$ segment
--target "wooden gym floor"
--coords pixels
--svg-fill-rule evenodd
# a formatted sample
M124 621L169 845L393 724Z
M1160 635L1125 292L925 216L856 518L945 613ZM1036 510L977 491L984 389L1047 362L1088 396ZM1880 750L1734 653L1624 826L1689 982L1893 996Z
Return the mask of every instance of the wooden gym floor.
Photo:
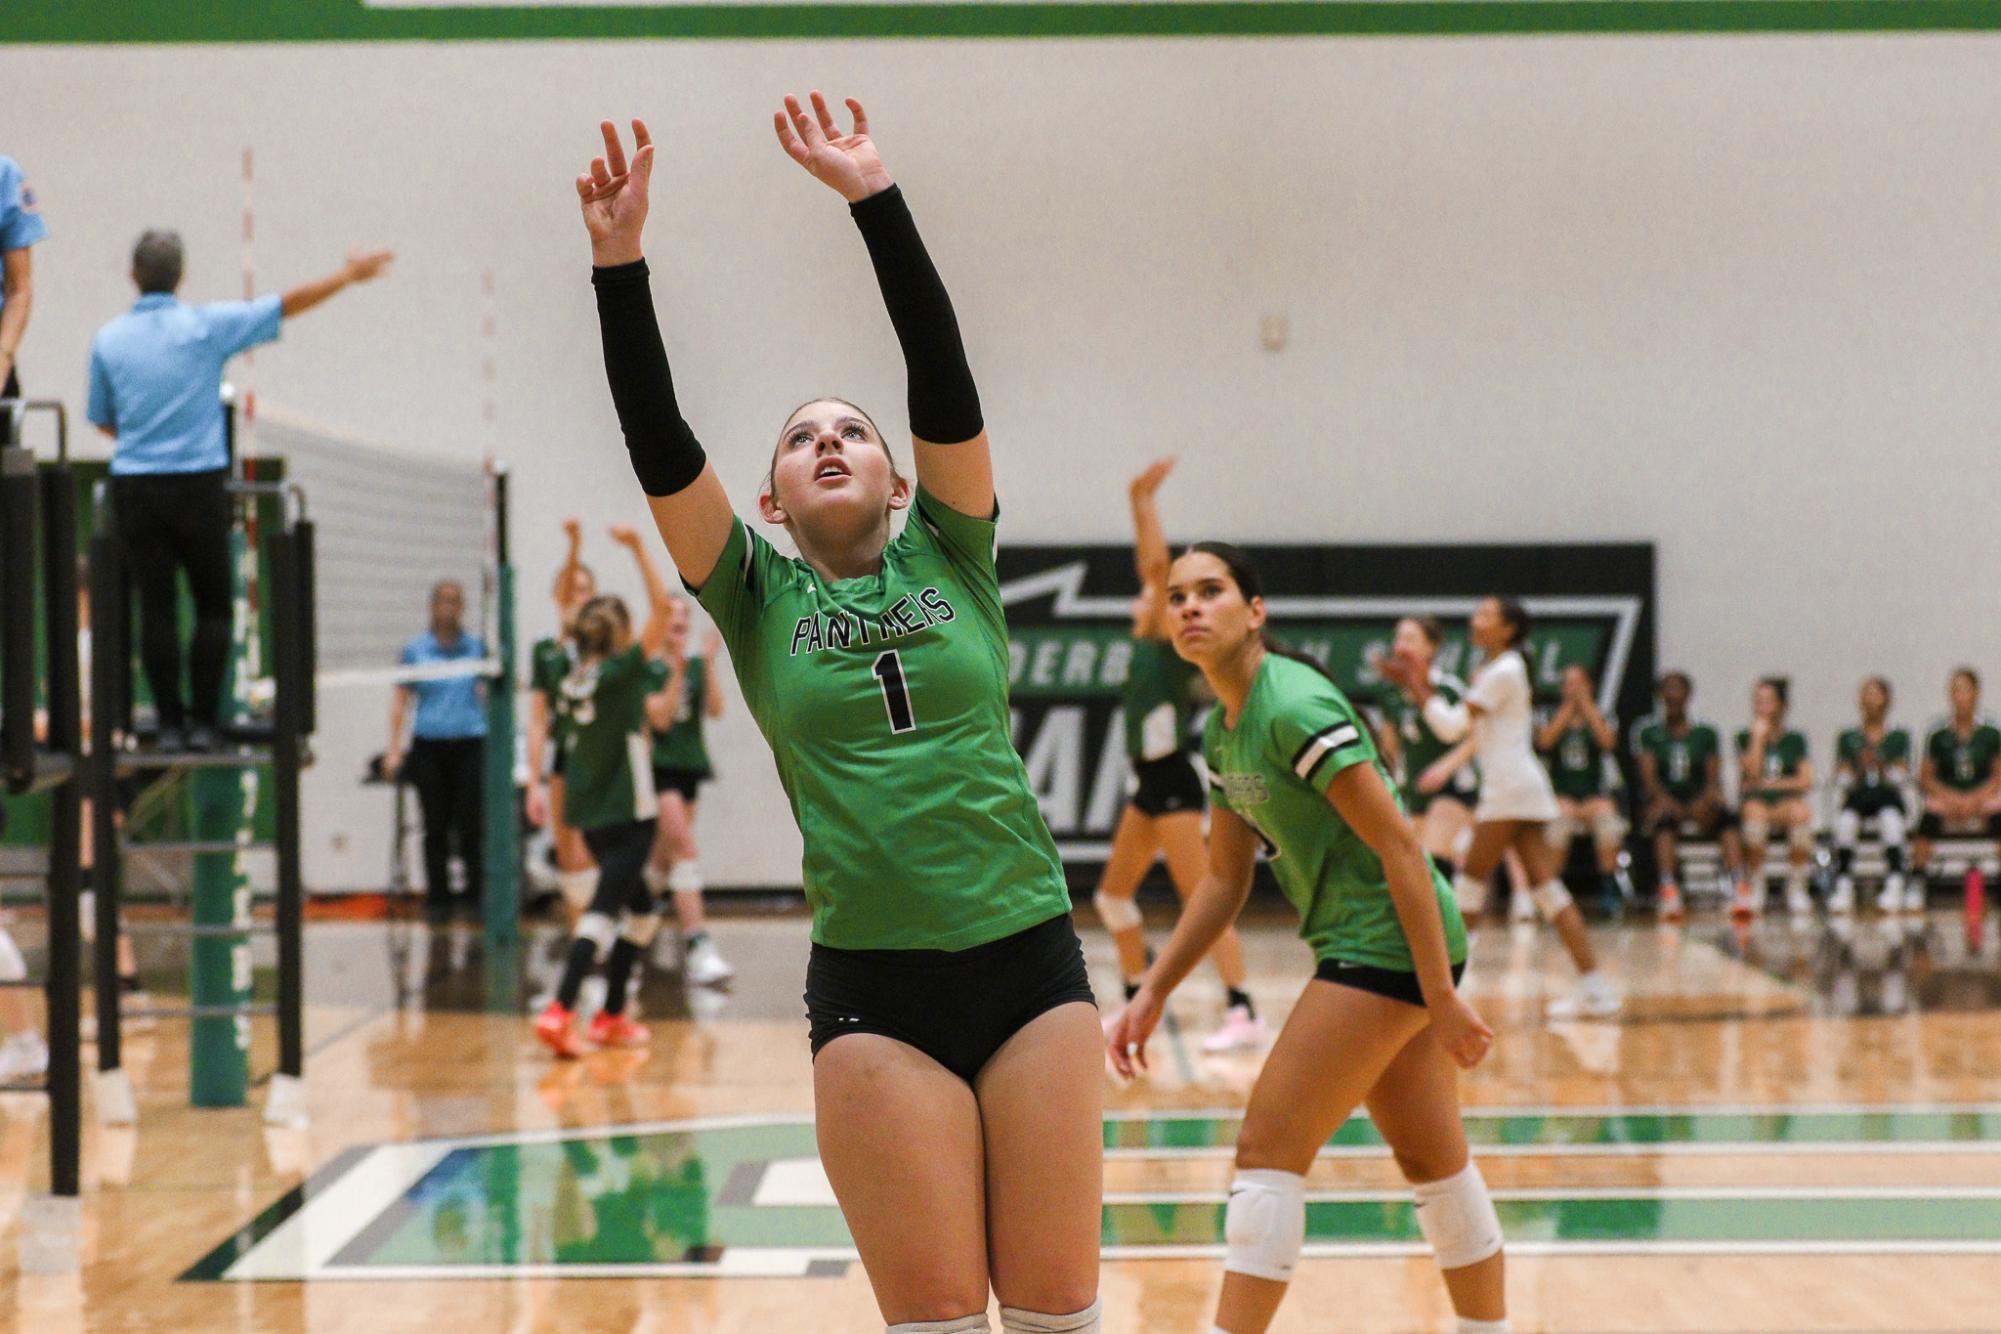
M0 1093L0 1329L36 1331L643 1330L734 1334L880 1330L880 1321L812 1152L808 1055L799 999L806 945L801 916L724 917L716 936L741 973L732 992L688 995L671 965L650 968L642 988L654 1046L556 1067L530 1041L520 1006L545 980L558 943L545 928L514 958L487 959L473 933L323 921L308 928L309 1128L268 1131L255 1110L188 1109L186 1029L173 1023L126 1036L141 1123L129 1130L85 1126L84 1266L79 1277L19 1277L12 1262L23 1199L46 1186L47 1114L39 1094ZM1511 1308L1517 1330L1909 1330L2001 1327L2001 973L1993 930L1971 943L1957 914L1923 920L1766 921L1747 933L1701 918L1678 931L1638 922L1600 926L1597 939L1631 998L1617 1022L1548 1025L1539 1007L1568 983L1567 966L1546 931L1490 925L1479 932L1469 987L1502 1039L1463 1087L1471 1132L1509 1235ZM1109 1093L1104 1292L1107 1331L1206 1332L1219 1279L1221 1210L1234 1125L1259 1056L1203 1057L1198 1040L1217 1016L1218 986L1202 972L1174 1003L1180 1038L1157 1038L1153 1078ZM1450 1312L1393 1167L1364 1120L1337 1134L1310 1178L1309 1258L1273 1330L1449 1330ZM1253 908L1246 935L1258 1004L1277 1023L1310 971L1283 909ZM1093 923L1082 928L1102 997L1114 994L1109 942ZM252 1070L271 1068L270 1021L258 1020ZM146 958L150 985L170 994L175 960Z

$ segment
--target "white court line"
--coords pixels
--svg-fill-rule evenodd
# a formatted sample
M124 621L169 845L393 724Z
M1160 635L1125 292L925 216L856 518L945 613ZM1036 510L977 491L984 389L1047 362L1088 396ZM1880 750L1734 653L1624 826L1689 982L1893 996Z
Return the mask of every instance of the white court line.
M1913 1115L2001 1115L2001 1102L1945 1103L1911 1103L1741 1104L1528 1105L1461 1108L1462 1120L1485 1120L1518 1117L1561 1117L1602 1118L1622 1116L1811 1116L1908 1114ZM1181 1119L1242 1119L1244 1107L1226 1108L1169 1108L1108 1110L1103 1116L1106 1121L1157 1121ZM1366 1109L1358 1109L1351 1119L1368 1120Z
M1611 1201L1628 1200L1648 1202L1697 1201L1819 1201L1831 1199L2001 1201L2001 1187L1863 1186L1731 1187L1573 1187L1491 1188L1493 1200L1523 1202ZM1226 1192L1173 1191L1143 1192L1105 1192L1103 1202L1108 1205L1198 1205L1226 1203ZM1397 1203L1410 1201L1410 1190L1308 1190L1304 1196L1309 1203Z
M1617 1157L1621 1158L1670 1157L1826 1156L1845 1157L1938 1155L1943 1156L1977 1156L2001 1153L2001 1140L1975 1141L1896 1141L1868 1142L1846 1141L1758 1142L1741 1140L1712 1142L1632 1142L1532 1144L1471 1144L1475 1159L1526 1158ZM1189 1160L1228 1159L1234 1156L1233 1144L1188 1148L1117 1148L1105 1150L1106 1160ZM1318 1160L1390 1158L1388 1145L1362 1146L1324 1146L1315 1156Z
M293 1278L323 1270L328 1262L449 1154L449 1150L428 1145L386 1145L371 1150L348 1171L313 1198L224 1272L224 1279Z

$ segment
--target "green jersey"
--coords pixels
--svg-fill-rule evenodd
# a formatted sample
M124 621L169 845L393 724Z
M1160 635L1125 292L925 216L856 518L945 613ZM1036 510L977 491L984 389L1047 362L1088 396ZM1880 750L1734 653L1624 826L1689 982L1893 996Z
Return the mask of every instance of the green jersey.
M1641 726L1635 735L1633 745L1635 758L1651 754L1655 762L1656 778L1662 791L1676 802L1688 802L1699 798L1709 786L1709 763L1720 755L1720 740L1715 728L1705 723L1685 721L1683 730L1676 733L1664 718L1656 716Z
M1210 713L1204 745L1213 802L1243 819L1258 835L1280 886L1301 916L1301 934L1319 960L1334 959L1410 973L1415 967L1379 858L1344 821L1326 798L1326 787L1337 774L1355 764L1372 764L1388 786L1392 784L1363 719L1335 684L1311 666L1267 652L1235 727L1226 726L1222 707ZM1427 859L1452 963L1465 961L1465 928L1447 881Z
M1191 686L1198 670L1179 656L1167 640L1141 638L1133 640L1131 661L1122 696L1125 741L1128 757L1136 763L1167 758L1189 746L1188 728L1192 710Z
M1605 752L1592 728L1580 723L1565 728L1547 754L1547 763L1556 796L1576 801L1584 801L1606 795L1608 791L1605 770Z
M1850 795L1898 794L1899 786L1908 771L1911 753L1910 733L1901 728L1889 729L1872 745L1862 728L1851 728L1840 733L1837 742L1837 762L1852 772Z
M655 733L651 760L656 767L701 774L706 777L713 772L704 737L704 707L708 668L705 658L691 657L685 661L682 691L670 727Z
M530 689L542 693L548 701L548 743L560 752L567 724L565 717L558 707L563 682L574 666L574 656L567 641L553 637L545 637L535 643L531 650L529 680Z
M636 644L595 663L579 663L561 683L560 708L566 717L564 814L569 824L582 831L657 818L657 805L647 742L645 698L658 688L658 677Z
M1976 719L1969 734L1962 738L1950 720L1938 725L1928 735L1925 754L1931 763L1933 779L1948 787L1963 792L1978 790L1992 778L1997 761L2001 756L2001 731L1985 719Z
M802 560L787 559L736 520L715 571L697 595L724 637L746 705L768 742L803 841L802 873L817 943L841 949L965 949L1015 933L1070 910L1062 865L1009 732L1007 632L994 559L995 523L955 512L920 487L904 530L885 547L879 573L829 582Z
M1806 794L1796 791L1762 786L1773 781L1797 776L1808 756L1808 745L1805 736L1796 730L1787 729L1780 736L1768 740L1765 746L1762 765L1758 779L1744 782L1741 799L1772 802L1800 799ZM1740 758L1749 752L1751 741L1751 731L1747 728L1738 731L1733 739Z
M1433 731L1420 706L1393 685L1378 695L1378 707L1398 736L1403 780L1398 790L1408 811L1421 815L1435 796L1450 795L1470 805L1477 796L1478 781L1475 766L1470 762L1461 768L1438 793L1420 792L1419 781L1426 769L1450 751L1457 743L1446 742ZM1466 692L1464 681L1434 666L1428 677L1434 691L1449 704L1460 704Z

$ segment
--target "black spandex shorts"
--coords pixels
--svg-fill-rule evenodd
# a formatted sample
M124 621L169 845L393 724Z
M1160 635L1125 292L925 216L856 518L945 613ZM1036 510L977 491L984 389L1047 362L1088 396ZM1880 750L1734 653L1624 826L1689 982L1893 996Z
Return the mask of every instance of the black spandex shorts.
M1892 789L1875 788L1871 789L1858 789L1851 791L1843 805L1844 810L1853 812L1863 819L1871 819L1890 809L1894 809L1906 814L1901 794Z
M1917 836L1932 840L1958 836L1965 837L1984 837L2001 840L2001 812L1982 817L1978 821L1970 823L1958 822L1948 826L1936 811L1926 811L1917 825Z
M1154 817L1183 812L1201 813L1204 808L1205 795L1203 785L1190 757L1184 751L1158 760L1149 761L1131 760L1134 781L1128 802L1144 814Z
M1320 961L1314 975L1316 979L1368 992L1421 1008L1426 1004L1417 973L1353 963L1335 958ZM1452 975L1455 985L1462 979L1466 967L1463 962L1452 967Z
M653 765L653 777L657 795L664 795L669 792L676 792L688 803L696 802L700 785L711 776L704 771Z
M563 777L565 769L566 749L560 743L553 748L553 753L549 766L549 774L550 778Z
M1077 935L1067 913L1010 936L964 950L842 950L815 944L811 947L804 995L814 1056L831 1041L848 1034L872 1033L893 1038L922 1051L969 1084L1009 1037L1047 1011L1075 1000L1095 1004Z

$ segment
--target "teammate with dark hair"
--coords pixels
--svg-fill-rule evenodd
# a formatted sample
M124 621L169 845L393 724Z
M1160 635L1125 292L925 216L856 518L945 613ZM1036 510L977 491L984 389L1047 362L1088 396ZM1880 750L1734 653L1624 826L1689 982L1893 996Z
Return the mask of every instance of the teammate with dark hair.
M1951 834L1974 834L2001 841L2001 730L1979 712L1980 680L1973 667L1956 668L1949 679L1949 713L1929 731L1919 774L1925 809L1918 826L1914 850L1918 873L1905 908L1922 910L1936 840Z
M1882 676L1870 676L1861 685L1858 703L1860 715L1859 725L1843 731L1837 739L1835 781L1841 804L1835 819L1836 877L1828 902L1830 912L1839 915L1854 911L1854 862L1856 847L1865 826L1873 824L1882 844L1887 869L1877 901L1880 912L1893 913L1903 910L1909 888L1905 873L1907 818L1904 789L1910 777L1911 739L1906 729L1890 726L1886 720L1892 697L1890 685Z
M1740 919L1762 912L1766 896L1765 855L1773 827L1787 832L1790 859L1785 890L1788 911L1795 916L1807 915L1812 907L1807 883L1814 840L1812 812L1806 796L1812 791L1813 771L1804 734L1785 725L1789 686L1785 678L1769 677L1758 682L1753 691L1753 719L1749 727L1738 731L1735 740L1740 766L1740 815L1746 867L1731 912Z
M1661 707L1634 732L1633 749L1641 785L1642 832L1652 840L1658 878L1657 912L1664 922L1680 922L1687 913L1679 882L1680 840L1686 835L1717 839L1727 875L1733 880L1740 878L1742 859L1734 815L1725 799L1721 782L1721 744L1716 728L1691 717L1692 680L1684 671L1670 670L1660 677L1655 689Z

